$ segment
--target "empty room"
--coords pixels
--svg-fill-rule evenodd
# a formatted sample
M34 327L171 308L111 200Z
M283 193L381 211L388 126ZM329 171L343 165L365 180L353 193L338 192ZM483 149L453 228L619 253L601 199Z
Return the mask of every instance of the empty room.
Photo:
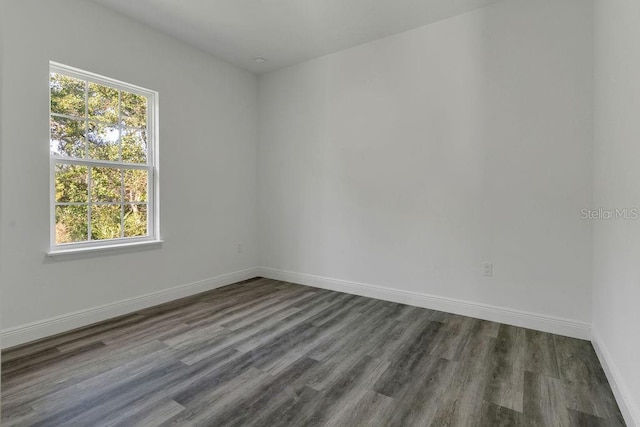
M578 426L640 426L640 1L631 0L0 0L0 270L1 426Z

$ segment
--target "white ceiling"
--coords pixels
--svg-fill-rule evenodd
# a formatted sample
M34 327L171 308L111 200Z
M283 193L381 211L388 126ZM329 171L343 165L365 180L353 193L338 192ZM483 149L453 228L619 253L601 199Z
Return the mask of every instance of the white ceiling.
M98 3L123 13L245 69L257 73L270 71L421 26L484 6L499 0L93 0ZM256 64L255 56L263 56L268 60L263 64Z

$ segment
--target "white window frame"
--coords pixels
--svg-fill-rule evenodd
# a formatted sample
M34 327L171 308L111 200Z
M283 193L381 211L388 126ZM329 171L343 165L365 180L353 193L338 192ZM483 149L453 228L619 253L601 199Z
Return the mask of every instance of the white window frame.
M157 244L161 243L159 223L159 196L158 145L158 92L126 83L100 75L62 64L50 61L48 77L52 73L58 73L89 82L111 87L123 91L147 97L147 164L141 164L129 163L121 161L94 160L87 157L81 159L55 155L49 146L50 167L50 248L47 254L51 256L116 249L142 245ZM92 167L116 167L122 169L130 169L147 170L149 174L147 189L147 235L138 237L123 237L105 240L91 240L91 204L98 205L102 203L91 203L91 188L89 187L87 196L88 218L88 241L56 244L56 205L60 205L56 200L56 164L68 164ZM54 115L63 118L67 116L51 112L51 90L49 87L49 119ZM85 111L84 122L89 121L88 115ZM49 121L49 142L51 139L51 126ZM126 203L121 199L120 204L122 208ZM85 99L86 108L88 108L87 100ZM68 116L74 120L79 118ZM81 202L77 205L86 205ZM106 202L102 204L114 204ZM85 133L85 143L87 137Z

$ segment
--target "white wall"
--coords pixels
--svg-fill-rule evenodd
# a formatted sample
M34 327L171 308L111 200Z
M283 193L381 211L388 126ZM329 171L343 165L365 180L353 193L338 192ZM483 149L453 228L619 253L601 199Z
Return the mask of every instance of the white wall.
M256 166L257 80L254 76L131 20L87 1L59 0L5 0L2 37L6 40L2 60L4 74L2 132L1 242L0 279L2 290L2 328L11 328L143 295L253 267L256 263ZM160 97L161 236L167 241L159 249L59 261L45 256L49 242L48 108L48 73L49 59L159 91ZM236 253L237 242L243 242L244 253Z
M259 80L259 232L262 265L271 268L492 305L583 322L590 322L592 241L591 224L580 220L580 210L592 204L592 4L583 0L510 0L441 22L261 76ZM482 278L481 262L494 261L494 278Z
M640 208L640 2L627 0L597 0L595 12L595 119L595 150L594 207L607 209ZM607 359L607 364L616 380L621 407L628 420L632 417L640 427L640 221L620 220L594 221L594 269L593 324L594 338Z

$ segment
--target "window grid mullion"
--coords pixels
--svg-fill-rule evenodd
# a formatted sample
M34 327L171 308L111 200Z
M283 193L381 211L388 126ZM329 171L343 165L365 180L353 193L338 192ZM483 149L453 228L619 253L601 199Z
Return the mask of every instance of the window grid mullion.
M57 202L53 205L58 206L85 206L89 204L89 202ZM113 206L122 204L118 202L91 202L92 205L99 206L111 205ZM148 202L144 202L143 201L139 202L135 202L136 205L148 205ZM132 204L130 203L124 203L124 205L128 204Z
M72 120L81 121L87 121L90 120L86 117L81 117L75 116L59 113L55 113L51 112L51 117L55 117ZM116 123L108 122L95 119L91 119L91 122L102 125L107 126L116 127L119 125ZM122 125L122 129L137 131L147 131L147 127L137 127Z
M89 105L88 96L88 81L84 80L85 86L84 94L85 100L85 114L84 118L85 138L85 156L84 156L87 160L89 157L89 142L88 133L89 135L88 126L89 128L88 119L88 110L89 108L88 103Z
M88 231L87 240L92 241L91 225L92 209L91 199L92 187L92 167L88 167L88 190L87 207L88 223L87 221Z
M122 90L118 90L118 137L119 157L119 161L123 162L122 135ZM120 211L120 237L123 238L124 236L124 172L122 168L120 172L121 178L121 188Z
M122 105L121 96L122 92L120 89L118 92L118 121L117 125L118 129L118 133L119 161L121 162L123 161L122 156L122 110L121 112Z
M113 161L103 160L95 160L81 159L51 155L51 158L55 160L57 163L66 164L87 166L104 167L108 167L124 169L149 170L153 169L153 165L138 163L126 163Z
M121 198L120 202L121 212L120 216L121 224L121 236L123 239L124 235L124 197L125 193L124 186L124 170L121 170Z

